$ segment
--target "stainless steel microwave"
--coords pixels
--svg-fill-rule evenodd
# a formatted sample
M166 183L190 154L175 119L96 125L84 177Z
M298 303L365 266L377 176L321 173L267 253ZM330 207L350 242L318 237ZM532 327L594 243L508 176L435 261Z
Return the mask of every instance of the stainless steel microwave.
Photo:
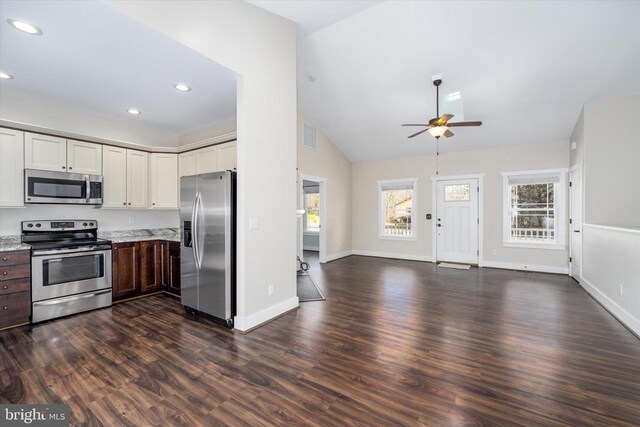
M101 205L103 202L103 177L100 175L93 175L25 169L25 203L38 204L68 204Z

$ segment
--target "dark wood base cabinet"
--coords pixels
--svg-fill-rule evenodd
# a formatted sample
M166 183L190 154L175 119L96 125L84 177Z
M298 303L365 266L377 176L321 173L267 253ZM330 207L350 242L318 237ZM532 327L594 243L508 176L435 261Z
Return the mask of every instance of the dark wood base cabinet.
M27 323L30 321L31 309L31 298L30 291L31 287L30 276L30 251L25 250L21 251L4 252L0 253L0 329Z
M118 300L160 291L164 289L175 294L180 294L180 246L179 242L157 241L143 241L141 242L113 243L112 255L113 299Z

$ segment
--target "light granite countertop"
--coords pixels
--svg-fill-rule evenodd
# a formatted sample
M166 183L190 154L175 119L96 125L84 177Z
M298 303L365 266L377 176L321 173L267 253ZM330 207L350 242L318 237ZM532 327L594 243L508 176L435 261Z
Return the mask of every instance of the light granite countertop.
M123 243L156 240L163 240L176 242L180 242L181 240L179 229L175 228L160 228L158 229L146 229L130 230L108 231L98 233L98 237L101 238L110 240L114 243Z
M24 250L28 250L31 248L29 245L21 243L21 239L19 235L15 235L13 236L0 236L0 252L13 251Z

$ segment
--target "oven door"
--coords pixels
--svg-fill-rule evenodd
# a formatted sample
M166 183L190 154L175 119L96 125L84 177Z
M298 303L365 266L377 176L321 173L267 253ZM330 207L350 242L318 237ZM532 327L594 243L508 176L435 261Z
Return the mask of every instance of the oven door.
M25 169L25 203L32 203L71 204L88 204L90 191L89 175L35 170L29 169Z
M111 250L103 250L41 255L33 255L32 260L32 301L39 301L109 288L112 286L111 271Z

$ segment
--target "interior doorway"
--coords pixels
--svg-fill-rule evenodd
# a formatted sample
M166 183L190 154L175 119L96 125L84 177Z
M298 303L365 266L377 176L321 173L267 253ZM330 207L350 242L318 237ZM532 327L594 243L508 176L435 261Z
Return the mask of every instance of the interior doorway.
M462 176L460 177L442 177L434 178L434 194L436 215L433 222L434 236L434 260L475 265L481 266L482 229L480 218L482 191L482 176Z
M582 238L582 164L580 163L572 168L570 174L570 264L570 275L579 282L581 281Z
M317 254L317 258L321 264L326 262L326 190L327 178L310 176L301 174L299 181L299 205L304 212L299 218L298 223L298 255L303 261L305 258L305 252Z

